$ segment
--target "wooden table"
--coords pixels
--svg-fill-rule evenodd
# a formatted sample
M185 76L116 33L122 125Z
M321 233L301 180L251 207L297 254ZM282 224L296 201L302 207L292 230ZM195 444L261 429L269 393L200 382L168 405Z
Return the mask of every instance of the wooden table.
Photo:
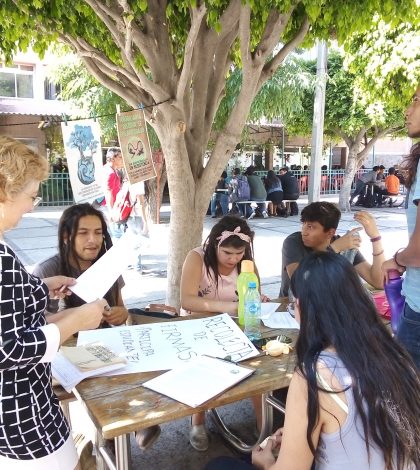
M144 382L160 374L162 372L153 372L129 374L110 377L96 377L85 380L76 387L76 396L84 405L96 429L97 469L104 469L106 464L110 469L124 470L131 468L129 433L140 429L186 417L198 412L212 409L258 395L262 395L263 409L263 425L258 443L272 431L272 406L277 404L271 394L274 390L288 386L295 367L295 353L274 358L263 354L241 363L256 368L256 372L247 379L201 406L195 409L141 386ZM216 410L212 414L222 434L231 441L235 447L243 451L250 451L256 444L250 445L242 442L232 434L220 419ZM275 334L286 334L296 340L297 330L272 330L262 326L263 336L271 336ZM116 461L114 465L103 444L104 439L115 439ZM133 323L144 323L148 321L145 317L132 315ZM189 316L173 319L179 321L193 318ZM208 316L194 314L194 318ZM161 321L153 317L152 322Z

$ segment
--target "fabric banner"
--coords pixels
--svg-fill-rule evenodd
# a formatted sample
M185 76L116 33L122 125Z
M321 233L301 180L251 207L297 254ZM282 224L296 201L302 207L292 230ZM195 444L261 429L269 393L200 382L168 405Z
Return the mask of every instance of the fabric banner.
M118 354L126 358L128 362L127 366L108 374L112 375L173 369L177 366L184 364L202 354L223 358L229 356L235 362L259 355L258 351L227 313L205 318L181 321L172 321L85 331L79 331L77 344L82 345L87 343L98 342L102 343Z
M143 110L133 110L133 111L121 113L116 115L116 121L119 140L125 167L129 183L132 184L150 179L156 176L152 158L151 150L148 136L146 123Z
M72 121L62 123L62 132L64 145L69 171L69 176L75 202L77 203L92 202L96 199L103 196L104 192L102 186L102 154L100 140L100 128L99 123L92 120L80 120L78 121Z

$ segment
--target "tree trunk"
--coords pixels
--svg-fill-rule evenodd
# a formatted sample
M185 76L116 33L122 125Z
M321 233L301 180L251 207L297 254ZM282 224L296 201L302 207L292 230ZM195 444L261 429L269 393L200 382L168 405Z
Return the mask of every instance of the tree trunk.
M160 175L147 181L146 183L147 187L146 196L147 211L148 217L154 224L158 223L157 218L157 213L160 208L162 204L162 200L164 188L167 181L167 174L165 165L164 165ZM159 189L159 193L158 195L157 180L160 176Z
M339 200L339 207L342 212L350 212L350 199L352 182L358 168L358 155L359 145L355 144L349 148L349 153L342 186L340 191Z
M173 136L161 143L165 157L170 195L171 219L169 237L169 251L167 271L168 280L166 302L170 305L178 308L180 304L180 283L182 266L189 251L202 244L203 221L218 175L203 181L198 175L195 180L191 173L189 156L183 142L182 135L177 138Z

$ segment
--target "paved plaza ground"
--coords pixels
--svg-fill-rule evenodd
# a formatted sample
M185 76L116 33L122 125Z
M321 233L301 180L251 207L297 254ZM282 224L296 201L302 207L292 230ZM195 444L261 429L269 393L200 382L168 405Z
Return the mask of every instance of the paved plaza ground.
M154 446L142 454L135 444L132 445L133 469L174 470L201 470L209 459L218 455L232 455L232 451L222 443L219 436L213 432L211 436L211 445L208 453L198 453L188 444L188 419L183 419L162 426L162 435ZM124 273L125 286L122 294L127 307L144 306L151 302L160 303L165 302L166 292L166 266L168 251L168 241L169 223L163 223L158 226L152 226L149 238L141 238L141 250L143 271L128 269ZM300 230L300 219L298 215L286 218L273 217L266 219L256 218L249 222L256 234L255 241L255 257L261 277L262 292L272 298L278 296L280 285L281 259L281 249L283 241L290 233ZM30 269L36 263L56 253L58 220L64 208L39 208L32 213L25 215L19 226L6 234L5 239L16 252L24 264ZM404 210L400 208L368 209L375 217L382 236L386 257L390 257L399 248L407 244L406 220ZM254 427L252 408L248 401L223 408L228 422L245 435L252 434ZM85 431L88 427L79 406L72 406L73 426L76 431ZM353 219L354 213L343 214L338 233L343 234L350 228L357 226ZM371 260L372 247L366 234L362 233L362 245L361 250L367 260ZM217 220L207 216L204 225L204 237ZM170 214L170 207L165 205L162 209L162 220L169 222ZM307 200L302 198L298 201L300 210L307 204ZM323 198L337 203L338 197L328 197Z

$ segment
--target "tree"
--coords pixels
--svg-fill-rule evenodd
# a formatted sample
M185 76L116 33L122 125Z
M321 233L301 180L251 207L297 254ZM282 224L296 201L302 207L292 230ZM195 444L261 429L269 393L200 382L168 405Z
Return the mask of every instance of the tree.
M349 150L343 183L340 191L339 202L340 210L345 211L350 210L349 202L352 182L357 170L363 163L377 140L382 137L389 134L395 134L403 129L404 121L403 111L406 103L401 101L378 99L374 102L369 100L370 95L367 90L362 92L356 85L360 70L355 74L349 71L343 64L344 58L340 52L330 52L328 60L328 79L326 89L326 97L324 131L325 135L336 140L344 140ZM290 117L290 122L286 122L288 132L298 135L310 135L312 128L313 106L314 101L313 90L309 89L304 96L302 104L303 112ZM311 71L314 81L316 76L316 62L308 61L301 65Z
M171 201L170 254L168 261L168 303L179 305L179 280L182 263L188 251L201 243L203 220L215 183L240 139L253 99L266 81L271 78L288 54L300 44L310 45L315 37L326 38L333 34L342 42L347 35L367 27L373 15L378 11L387 19L415 17L418 12L415 0L407 0L402 3L395 0L360 0L356 2L338 2L334 0L171 0L117 0L113 1L89 0L3 0L0 7L0 48L8 57L15 48L24 49L33 38L35 50L42 52L54 38L72 47L95 78L134 108L143 103L146 107L147 118L157 133L165 156ZM211 133L214 118L224 94L226 80L235 64L242 69L242 80L239 94L232 106L225 124L216 137L211 157L204 168L203 159Z

